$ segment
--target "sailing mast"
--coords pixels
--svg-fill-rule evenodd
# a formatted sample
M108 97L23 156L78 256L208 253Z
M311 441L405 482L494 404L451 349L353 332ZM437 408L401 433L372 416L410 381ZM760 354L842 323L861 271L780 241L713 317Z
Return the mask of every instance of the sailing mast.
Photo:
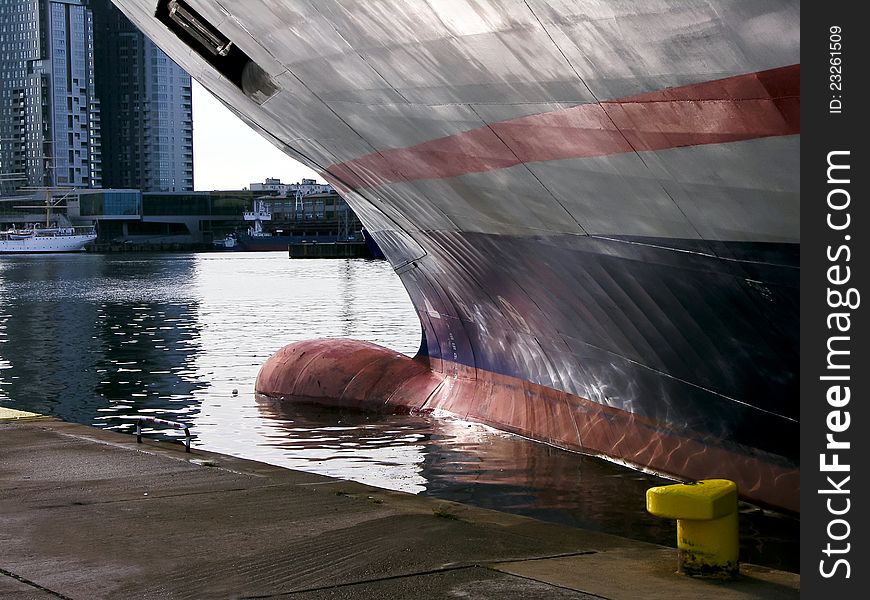
M29 188L21 187L21 191L32 191L31 197L19 197L14 199L26 200L30 199L33 200L37 199L40 193L43 195L43 203L45 211L45 229L51 228L51 216L53 208L63 209L67 207L60 205L72 194L76 191L76 188L43 187L37 188ZM15 209L31 210L37 207L33 205L24 205L20 206L14 206ZM64 193L61 197L55 200L55 193Z

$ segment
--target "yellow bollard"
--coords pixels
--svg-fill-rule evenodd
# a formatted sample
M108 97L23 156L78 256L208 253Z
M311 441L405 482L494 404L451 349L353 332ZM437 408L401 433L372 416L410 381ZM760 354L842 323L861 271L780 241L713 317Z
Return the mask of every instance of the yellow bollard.
M647 511L654 515L677 520L677 538L679 554L679 573L697 577L726 578L735 577L739 571L738 553L739 549L737 499L737 486L733 481L721 479L710 479L689 483L655 487L647 490L646 497Z

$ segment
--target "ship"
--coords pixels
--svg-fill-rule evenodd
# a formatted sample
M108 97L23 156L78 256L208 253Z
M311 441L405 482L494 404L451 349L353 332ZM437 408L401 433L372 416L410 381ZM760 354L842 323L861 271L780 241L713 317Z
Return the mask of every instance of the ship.
M97 236L92 227L65 227L32 225L25 228L18 228L0 231L0 254L7 253L44 253L77 252L84 251L87 245L95 240Z
M113 0L138 27L238 116L287 154L315 170L346 199L400 277L420 318L423 340L415 358L358 340L312 340L283 347L261 367L255 389L268 396L376 410L446 412L550 444L686 481L715 477L734 480L743 499L776 510L799 513L799 276L800 12L798 0L653 0L645 2L574 0L380 0L270 0Z
M376 244L363 228L359 220L341 197L330 188L328 192L305 194L298 192L292 200L287 196L265 196L254 200L252 210L243 212L243 220L252 224L244 231L234 231L214 241L214 248L221 251L278 251L289 252L290 257L313 258L384 258ZM330 186L320 185L324 189Z
M69 192L59 198L54 197L55 190L47 188L34 192L33 196L0 199L0 203L5 204L9 201L16 202L27 201L26 205L13 207L14 209L25 210L33 214L37 209L44 212L44 222L32 222L0 230L0 254L12 254L25 253L29 254L79 252L84 251L88 245L98 237L94 225L82 226L75 226L61 215L52 216L52 211L64 210L68 207L61 203L69 196ZM44 199L38 203L33 202L41 195Z

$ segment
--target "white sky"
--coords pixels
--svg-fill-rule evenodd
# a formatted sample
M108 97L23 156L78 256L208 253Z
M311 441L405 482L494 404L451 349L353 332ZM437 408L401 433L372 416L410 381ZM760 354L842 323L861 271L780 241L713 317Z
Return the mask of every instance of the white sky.
M268 177L280 178L283 183L294 183L304 178L312 178L323 181L315 172L285 155L234 115L193 79L193 107L194 189L199 191L222 190L236 190L247 188L251 183L262 182Z

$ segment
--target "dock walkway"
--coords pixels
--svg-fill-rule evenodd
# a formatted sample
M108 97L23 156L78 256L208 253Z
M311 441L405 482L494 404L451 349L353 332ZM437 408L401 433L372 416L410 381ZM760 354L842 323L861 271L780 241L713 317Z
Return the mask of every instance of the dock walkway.
M741 579L727 583L694 580L674 574L677 550L503 513L373 487L194 449L188 454L181 445L152 441L136 444L135 436L0 410L0 597L7 599L71 599L354 598L593 599L798 599L800 575L743 565Z

